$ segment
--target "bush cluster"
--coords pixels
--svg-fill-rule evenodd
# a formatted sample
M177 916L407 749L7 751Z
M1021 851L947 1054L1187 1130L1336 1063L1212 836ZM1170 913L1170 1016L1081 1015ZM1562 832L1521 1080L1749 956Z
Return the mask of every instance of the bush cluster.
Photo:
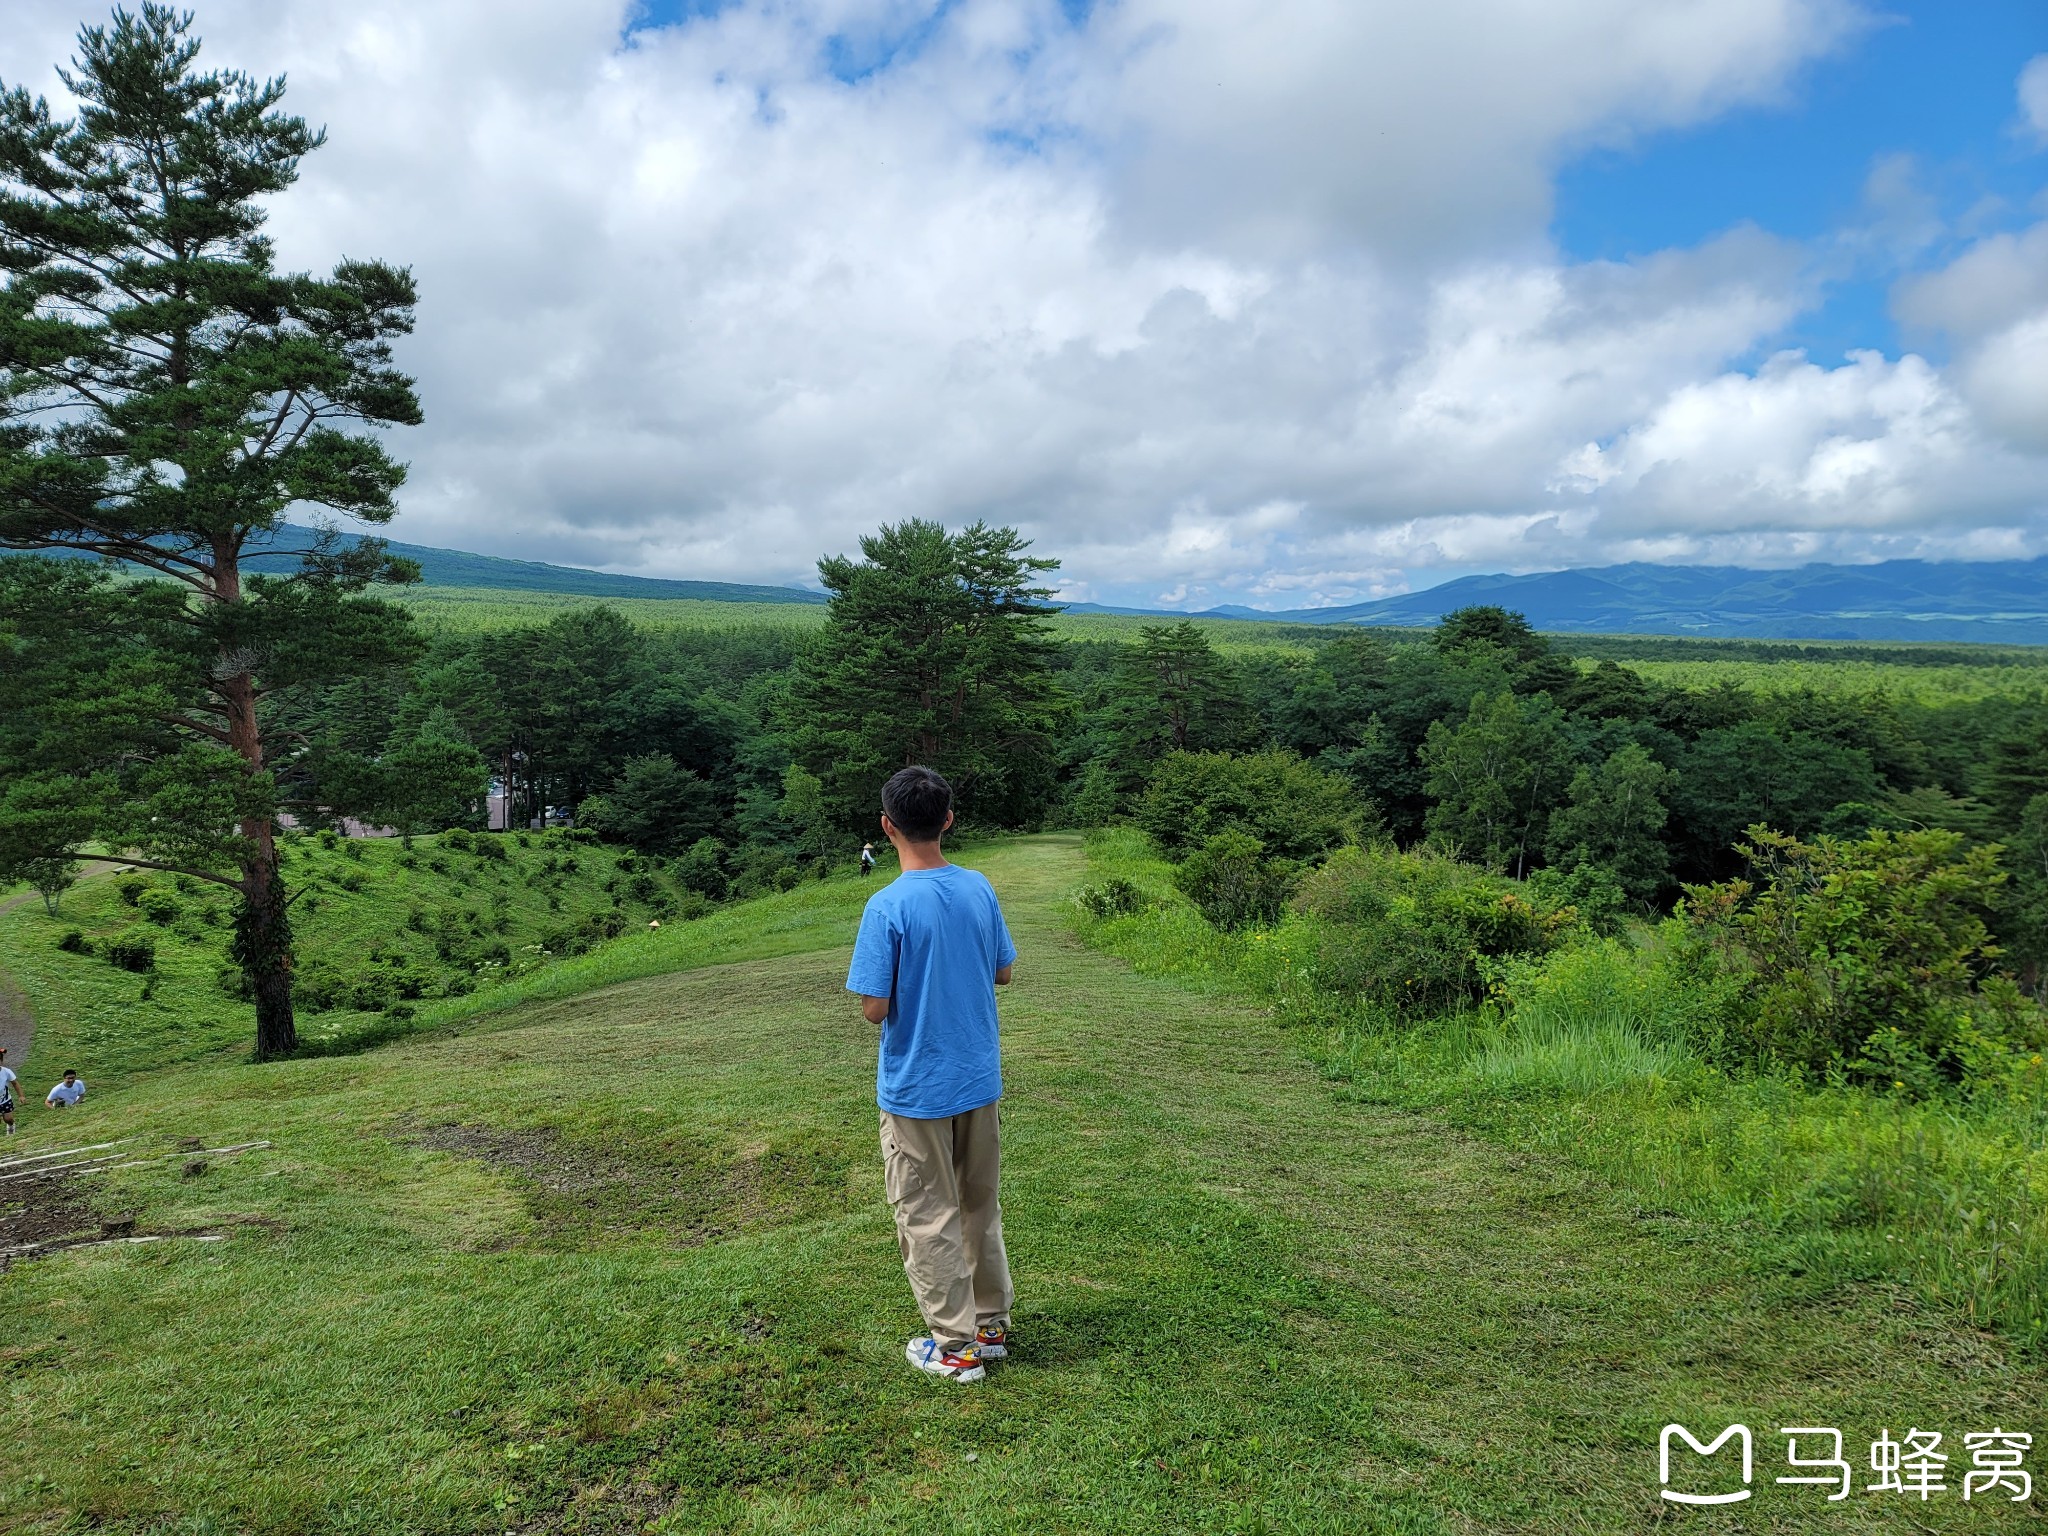
M2003 955L1988 926L2004 881L1996 846L1968 846L1956 832L1873 832L1862 838L1801 840L1755 827L1742 849L1751 869L1747 878L1692 888L1670 931L1701 984L1716 987L1722 1001L1701 1032L1700 1046L1717 1058L1784 1066L1924 1094L1997 1075L2015 1058L2041 1049L2048 1036L2048 1019L2002 968Z
M1321 920L1315 975L1322 989L1410 1014L1444 1013L1475 1003L1486 992L1487 962L1549 952L1581 929L1578 912L1570 906L1541 904L1524 885L1442 856L1381 849L1343 849L1305 880L1296 904L1304 914Z

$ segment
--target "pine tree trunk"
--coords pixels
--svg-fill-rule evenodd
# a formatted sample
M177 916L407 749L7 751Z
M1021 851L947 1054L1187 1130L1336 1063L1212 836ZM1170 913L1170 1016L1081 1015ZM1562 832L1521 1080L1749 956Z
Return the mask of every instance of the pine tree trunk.
M260 1061L290 1055L297 1047L293 995L293 958L286 895L277 869L267 821L262 823L265 854L244 865L242 882L243 904L237 916L235 949L254 998L256 1013L256 1059Z
M240 864L242 905L237 915L233 957L242 968L256 1007L256 1059L262 1061L291 1054L297 1047L293 999L293 959L287 901L276 848L274 818L266 815L241 818L238 829L247 849ZM231 670L238 658L224 652L221 658L223 678L215 688L225 707L228 743L243 760L252 777L264 771L265 757L259 722L256 679L246 670ZM212 573L216 600L227 604L241 599L238 543L226 536L216 540Z

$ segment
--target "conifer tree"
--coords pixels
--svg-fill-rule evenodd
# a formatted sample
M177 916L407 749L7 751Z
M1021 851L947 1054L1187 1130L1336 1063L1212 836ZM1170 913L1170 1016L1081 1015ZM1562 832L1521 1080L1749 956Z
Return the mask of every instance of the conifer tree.
M977 523L955 534L935 522L911 519L861 539L861 560L840 556L819 561L820 577L833 599L822 632L800 658L788 692L785 725L796 761L821 780L834 817L846 825L871 824L881 785L895 769L918 762L952 779L965 810L1003 824L1026 820L1050 794L1053 766L1048 745L1058 709L1050 676L1053 642L1043 627L1051 592L1039 583L1059 562L1027 554L1029 544L1014 530Z
M279 109L284 81L200 70L191 14L149 3L79 32L79 52L63 79L82 107L68 122L17 85L0 93L0 550L79 557L0 559L0 841L0 881L97 841L143 863L222 883L240 894L234 947L256 1001L258 1057L294 1050L291 936L275 826L287 805L312 819L391 812L393 800L478 788L475 753L437 752L400 782L372 761L341 762L323 786L313 743L270 728L282 697L409 660L418 644L404 612L364 594L375 583L418 579L377 540L345 540L331 530L302 542L288 574L256 574L244 558L295 507L324 508L374 524L389 520L404 471L366 429L421 420L412 381L393 365L391 340L411 330L415 292L409 272L371 260L344 260L327 277L277 271L262 205L287 190L324 135ZM140 581L112 580L114 561Z
M1119 769L1139 769L1172 751L1227 750L1242 745L1252 720L1237 673L1194 622L1184 619L1172 625L1142 625L1138 642L1120 658L1115 683L1115 749Z

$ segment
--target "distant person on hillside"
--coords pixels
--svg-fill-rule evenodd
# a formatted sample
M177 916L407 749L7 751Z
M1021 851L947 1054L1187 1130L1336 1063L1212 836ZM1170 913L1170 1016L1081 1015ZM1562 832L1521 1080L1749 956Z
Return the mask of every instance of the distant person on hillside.
M914 1368L945 1379L968 1383L984 1377L984 1360L1004 1358L1013 1296L1002 1235L999 1190L998 1102L1001 1090L995 986L1009 984L1016 953L993 889L982 874L948 863L941 852L941 835L953 824L952 791L946 780L930 768L910 767L895 774L883 788L881 827L900 855L902 873L866 902L847 983L870 1023L882 1026L877 1081L886 1191L894 1212L906 1272L929 1333L909 1340L905 1354Z
M864 878L872 873L875 862L874 850L871 843L864 843L859 856L860 871Z
M18 1082L17 1074L6 1064L6 1048L0 1045L0 1125L4 1125L4 1133L10 1136L16 1133L15 1088Z
M54 1085L46 1096L46 1107L65 1108L78 1104L85 1096L86 1086L75 1071L67 1069L58 1084Z

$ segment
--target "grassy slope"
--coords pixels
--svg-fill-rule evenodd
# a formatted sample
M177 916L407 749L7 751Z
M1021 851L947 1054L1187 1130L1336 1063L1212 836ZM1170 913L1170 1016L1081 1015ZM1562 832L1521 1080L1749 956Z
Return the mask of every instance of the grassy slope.
M55 1126L66 1133L275 1141L192 1182L153 1168L115 1175L102 1199L162 1226L261 1217L224 1244L92 1250L21 1266L6 1277L0 1528L35 1529L69 1511L119 1531L180 1513L263 1531L742 1530L987 1532L1633 1530L1653 1519L1656 1430L1671 1417L1704 1429L1740 1418L1760 1431L1759 1496L1739 1514L1743 1530L2021 1529L2024 1512L1948 1499L1922 1509L1864 1495L1823 1509L1816 1489L1777 1489L1779 1423L1877 1427L2034 1428L2048 1381L1967 1334L1872 1288L1807 1295L1744 1275L1709 1225L1654 1220L1564 1165L1473 1140L1429 1119L1343 1099L1300 1065L1288 1040L1241 1004L1137 975L1070 936L1062 897L1083 875L1078 839L1039 838L985 851L1025 957L1007 1005L1006 1222L1020 1286L1019 1357L974 1391L916 1379L899 1359L914 1318L897 1263L873 1145L871 1036L838 988L860 886L842 882L763 902L728 941L757 945L780 924L804 952L722 966L719 944L699 942L694 969L518 1010L365 1056L264 1068L203 1062L148 1078ZM541 1184L412 1142L453 1123L559 1133ZM10 1153L54 1144L40 1115Z
M559 837L491 840L508 855L495 860L441 846L439 838L417 838L411 855L395 840L358 840L331 851L312 839L295 840L287 851L286 878L303 894L292 908L301 964L357 977L382 966L425 982L424 1014L474 1012L472 999L431 1002L459 974L485 987L477 999L488 1004L491 985L544 965L541 941L615 907L603 886L614 872L619 853L601 845L565 842ZM75 1066L92 1082L113 1080L175 1060L246 1046L253 1036L253 1009L216 985L227 959L232 897L218 888L158 874L151 884L176 893L182 910L174 923L157 927L121 899L115 881L95 876L68 893L54 918L34 899L0 914L0 970L16 977L38 1021L33 1057L39 1071ZM59 951L58 939L74 928L98 941L129 931L145 932L156 941L158 985L145 997L145 977L115 968L102 957ZM300 1017L302 1035L315 1043L375 1025L378 1016L343 1008ZM655 909L628 898L622 908L629 927L643 928ZM469 957L500 944L510 953L510 963L484 962L480 971ZM436 939L453 932L455 959L441 959ZM429 931L405 926L416 909Z

